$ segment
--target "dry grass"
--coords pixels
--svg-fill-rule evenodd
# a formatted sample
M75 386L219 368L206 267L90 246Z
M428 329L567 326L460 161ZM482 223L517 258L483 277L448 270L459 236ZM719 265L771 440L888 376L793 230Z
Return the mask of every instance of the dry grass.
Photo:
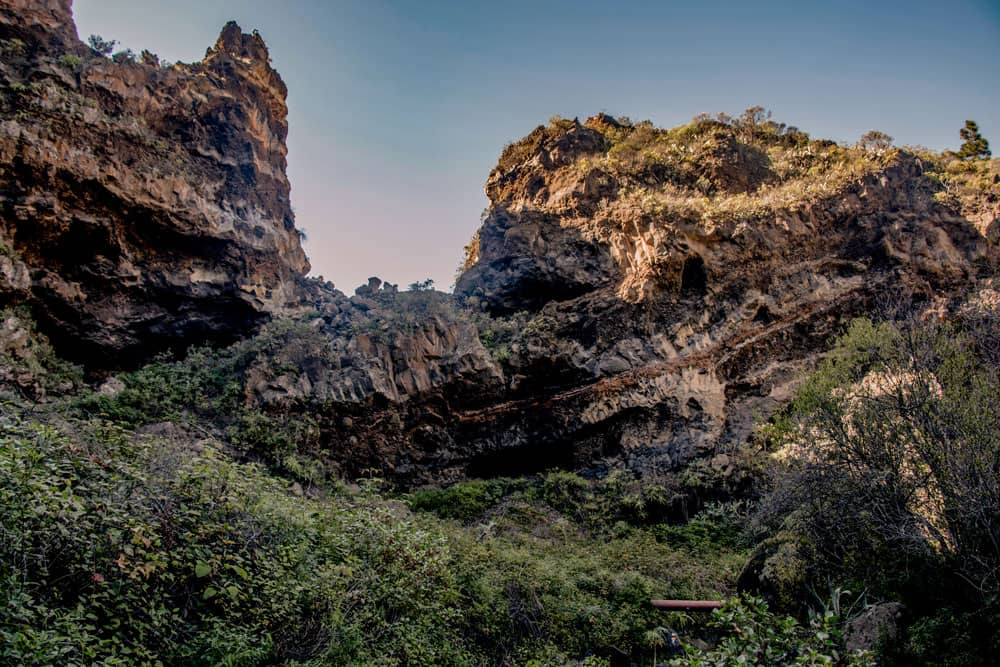
M610 128L604 131L612 146L604 157L581 159L576 168L582 172L600 168L627 183L621 192L619 203L653 216L704 224L709 227L719 223L765 218L783 210L793 210L835 195L846 187L884 168L898 156L898 149L876 151L838 145L828 141L809 140L806 134L769 122L757 130L752 141L743 141L739 126L712 120L704 120L667 130L659 129L646 122L622 128Z

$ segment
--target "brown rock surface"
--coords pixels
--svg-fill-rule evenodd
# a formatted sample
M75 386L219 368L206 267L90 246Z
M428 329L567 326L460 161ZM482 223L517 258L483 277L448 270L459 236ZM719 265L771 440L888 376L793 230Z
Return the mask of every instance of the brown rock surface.
M0 302L31 304L41 326L63 353L97 367L130 366L166 348L181 349L193 342L234 340L271 313L279 313L298 298L297 280L309 270L294 224L285 169L286 87L270 65L264 41L230 23L200 63L162 67L150 56L140 62L100 57L77 39L69 0L1 0L0 5L0 224Z
M845 632L846 650L851 651L861 650L876 651L883 641L891 646L899 638L905 609L901 603L895 602L885 602L870 607L849 622Z
M710 122L703 136L684 128L650 136L691 142L695 157L680 164L618 160L626 126L597 119L586 124L560 120L508 148L486 184L492 205L479 234L480 250L456 286L463 308L438 292L397 293L374 278L352 298L314 286L315 336L289 339L275 358L259 357L248 376L246 400L265 410L299 412L316 420L321 448L348 474L374 468L403 481L449 481L464 477L530 473L554 466L596 471L622 466L647 476L679 470L697 457L715 477L737 478L731 449L749 439L755 419L765 418L789 400L797 382L851 317L868 313L882 299L898 293L940 309L958 301L978 281L977 272L994 262L996 249L958 209L942 203L936 183L921 160L900 150L877 154L804 140L789 149L783 134L745 147L732 127ZM782 165L789 155L801 161L798 174Z
M456 292L497 315L528 310L530 321L511 346L504 368L508 381L505 398L484 409L460 413L458 421L471 442L524 449L563 464L579 466L598 461L621 462L641 472L663 471L747 440L755 418L766 417L790 397L794 385L848 318L868 312L880 299L899 293L921 300L946 303L976 282L977 268L995 261L996 249L970 221L935 197L941 186L926 174L930 166L902 150L875 154L776 130L746 146L737 127L710 121L668 131L616 123L597 116L586 123L558 121L508 148L486 184L492 207L479 232L478 260L458 280Z

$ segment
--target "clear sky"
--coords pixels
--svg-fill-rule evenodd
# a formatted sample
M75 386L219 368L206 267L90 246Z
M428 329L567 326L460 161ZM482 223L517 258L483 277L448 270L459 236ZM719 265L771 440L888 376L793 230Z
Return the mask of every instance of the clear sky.
M199 61L226 21L236 19L246 32L258 29L268 43L274 65L289 86L289 172L298 227L304 228L314 275L323 275L349 294L371 274L404 285L430 277L441 288L450 288L466 242L477 227L486 200L481 188L506 142L520 138L554 114L581 119L600 111L673 127L702 112L735 114L756 103L773 110L775 118L821 137L852 142L869 128L894 135L898 144L918 144L937 149L958 147L958 131L966 118L974 118L1000 155L1000 0L689 1L562 0L75 0L74 9L81 38L97 32L137 51L145 47L169 61Z

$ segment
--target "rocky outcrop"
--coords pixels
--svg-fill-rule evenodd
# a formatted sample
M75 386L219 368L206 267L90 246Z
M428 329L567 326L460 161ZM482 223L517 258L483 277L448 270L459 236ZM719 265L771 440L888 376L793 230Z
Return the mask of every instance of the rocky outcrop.
M977 270L995 261L995 249L967 219L934 196L941 187L925 173L931 167L907 152L848 149L773 127L758 128L752 142L741 127L708 120L668 132L597 116L586 123L558 121L508 148L486 185L492 206L478 234L478 260L459 278L456 291L471 304L499 316L526 310L528 323L511 344L503 365L507 384L503 398L487 408L460 412L455 423L473 452L470 470L489 471L511 452L569 466L622 463L644 474L673 470L698 456L709 460L750 438L754 421L769 416L790 397L796 382L850 317L867 313L894 294L941 306L976 282Z
M0 234L0 303L24 303L31 306L42 328L62 353L96 368L129 366L168 348L181 349L194 342L234 340L274 313L284 312L299 299L298 279L309 270L294 224L285 169L286 87L269 63L267 50L259 35L247 35L231 22L200 63L164 66L149 52L138 61L125 55L105 58L78 41L68 0L3 0L0 4Z
M713 476L734 476L733 449L751 438L754 424L786 403L800 379L851 317L866 314L893 295L942 309L977 281L977 273L995 261L995 247L956 209L943 204L926 165L905 151L870 153L773 131L770 140L744 145L737 128L714 122L679 132L643 129L600 117L586 124L560 120L508 148L486 184L492 207L478 233L479 247L457 284L458 302L435 292L401 292L374 279L350 298L317 284L313 286L314 336L296 335L277 346L276 358L259 356L247 378L247 402L268 412L307 415L318 427L319 450L347 475L373 468L404 482L448 481L470 476L517 475L556 466L594 472L624 466L642 475L665 475L697 462ZM624 151L640 132L641 150ZM783 164L797 159L798 174Z
M885 602L870 606L848 623L845 633L845 647L847 651L877 651L880 645L892 646L899 639L906 610L900 602Z
M454 413L460 409L487 405L503 392L503 372L481 342L475 325L455 305L452 296L430 290L402 292L374 277L350 299L327 283L311 280L306 283L313 314L306 318L277 320L266 327L260 337L250 342L242 379L245 405L286 423L303 424L314 430L296 444L348 478L376 469L398 481L422 481L454 479L464 474L465 446L453 429Z

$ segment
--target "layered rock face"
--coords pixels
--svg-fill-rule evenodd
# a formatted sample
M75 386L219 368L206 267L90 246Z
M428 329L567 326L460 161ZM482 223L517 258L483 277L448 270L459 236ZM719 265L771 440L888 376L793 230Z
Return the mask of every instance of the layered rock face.
M479 444L466 439L457 427L456 416L460 411L493 405L504 393L503 369L482 344L475 324L455 305L451 295L431 291L401 292L375 278L349 298L329 285L311 281L307 285L314 314L308 321L283 320L273 323L265 332L266 345L250 359L243 380L245 403L286 423L307 423L314 432L302 437L297 445L349 479L375 469L393 480L410 483L461 479Z
M298 280L309 268L295 229L285 168L286 87L271 66L263 40L230 23L200 63L162 66L151 53L138 59L102 57L80 42L71 17L71 0L3 0L0 4L0 201L0 302L31 305L43 329L62 353L94 367L111 368L133 365L165 349L209 341L224 342L247 334L255 323L284 311L299 298Z
M726 450L750 438L754 420L768 417L790 397L794 385L849 317L868 313L895 295L943 307L975 283L977 271L995 261L995 249L974 224L935 197L941 186L925 173L930 167L905 151L846 149L771 125L756 128L707 120L667 132L600 116L583 123L560 120L508 148L486 183L491 209L478 235L478 252L457 284L457 293L495 315L527 310L529 323L512 343L505 363L506 399L485 409L460 413L457 424L467 442L477 443L473 460L496 462L508 447L523 448L566 465L584 466L599 462L622 463L644 474L670 470L700 455L726 467Z
M584 124L565 120L540 129L507 149L485 186L492 205L457 284L456 303L439 294L399 294L375 281L350 298L328 290L314 295L314 333L278 347L294 351L312 337L309 353L258 359L247 383L247 402L274 413L302 413L317 421L319 448L348 475L372 468L408 483L527 473L558 466L596 473L623 466L643 475L669 474L698 459L725 475L732 467L731 450L751 439L753 425L786 403L799 380L849 320L898 299L946 310L995 265L996 247L942 195L940 182L927 174L932 166L903 151L845 148L771 126L757 128L707 121L668 131L597 116Z

